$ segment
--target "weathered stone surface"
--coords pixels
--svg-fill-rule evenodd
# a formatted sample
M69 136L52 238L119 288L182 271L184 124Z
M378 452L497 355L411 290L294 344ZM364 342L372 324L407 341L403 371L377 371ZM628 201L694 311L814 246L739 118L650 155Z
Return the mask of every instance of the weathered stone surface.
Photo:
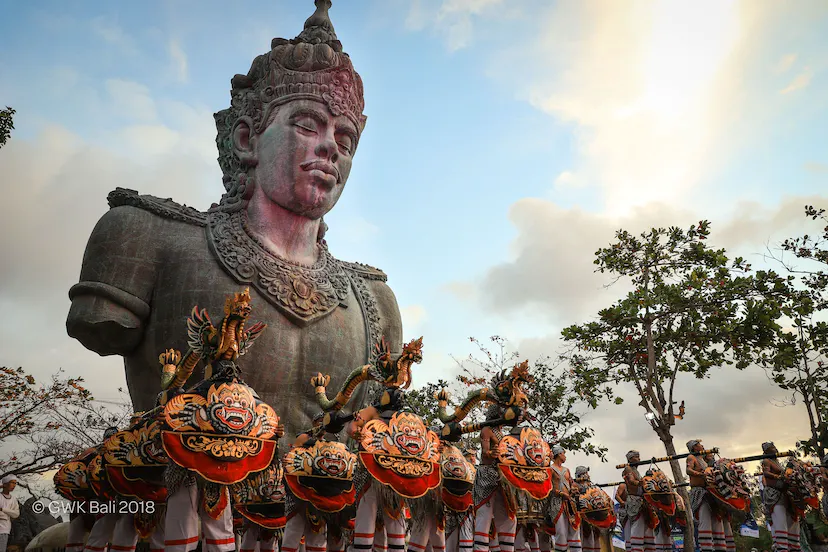
M364 124L362 84L337 38L327 15L330 1L316 0L317 10L295 40L274 39L271 52L255 59L249 73L234 76L231 107L216 114L217 141L227 194L206 213L166 200L119 188L109 195L111 210L100 219L87 244L79 283L69 291L72 304L67 320L67 333L98 354L124 356L129 390L136 410L152 409L160 384L159 354L169 347L187 351L186 320L195 304L206 309L216 322L223 316L224 297L249 284L253 301L253 319L269 325L250 353L239 360L245 379L284 419L288 437L308 426L316 411L310 379L317 372L332 373L332 385L339 386L349 371L370 361L373 343L383 336L398 354L403 340L399 307L382 271L363 265L338 261L326 250L322 217L334 207L344 188ZM199 371L190 378L191 385L202 375Z

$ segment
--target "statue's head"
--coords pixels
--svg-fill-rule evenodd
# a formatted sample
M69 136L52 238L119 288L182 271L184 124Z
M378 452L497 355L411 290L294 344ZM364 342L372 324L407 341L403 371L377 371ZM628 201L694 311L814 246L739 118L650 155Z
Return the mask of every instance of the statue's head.
M219 160L227 193L223 196L220 209L241 209L254 195L260 200L269 201L296 214L312 219L319 219L334 207L340 196L350 173L352 160L367 117L363 115L364 102L362 81L337 38L328 15L331 0L315 0L316 11L305 23L304 31L293 40L273 39L270 52L256 57L247 75L237 75L232 79L231 107L215 114Z

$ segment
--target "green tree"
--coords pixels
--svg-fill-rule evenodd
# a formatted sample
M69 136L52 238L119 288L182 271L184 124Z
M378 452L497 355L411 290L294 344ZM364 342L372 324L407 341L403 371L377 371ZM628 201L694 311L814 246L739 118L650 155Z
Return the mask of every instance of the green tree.
M0 147L4 146L10 137L11 136L11 132L14 128L13 116L16 112L13 108L6 106L6 108L0 111Z
M592 441L594 430L582 422L582 396L577 393L563 362L554 362L549 356L541 356L529 368L535 382L526 388L530 411L535 417L534 423L548 442L559 444L569 451L579 451L589 455L596 455L604 462L607 448ZM504 370L509 370L522 359L518 351L508 352L508 341L500 336L491 336L492 346L486 346L474 337L468 338L478 349L478 355L471 354L463 360L454 359L462 371L457 377L461 393L453 393L453 397L462 398L468 390L475 389L487 384L494 375ZM476 408L469 418L474 421L481 421L484 417L484 406Z
M824 398L828 395L828 372L824 369L828 361L828 326L822 314L828 307L828 222L825 210L806 205L805 210L806 216L823 224L822 232L814 236L806 235L785 240L778 249L769 251L771 258L779 262L788 274L784 277L768 271L764 284L776 297L788 323L779 331L777 348L763 360L772 381L782 389L790 393L789 404L803 403L809 416L810 437L802 441L804 452L817 454L821 459L828 448L828 407ZM797 265L789 259L791 255L798 260Z
M441 379L436 383L427 383L424 387L406 392L406 404L412 411L423 419L427 427L440 426L442 425L437 416L438 408L438 403L435 395L442 389L449 386L447 381Z
M97 402L88 390L83 388L83 378L65 378L60 371L42 385L21 368L0 367L0 451L0 478L12 473L20 477L42 474L58 467L86 448L100 443L105 429L110 426L123 426L129 419L128 405L120 403L116 410Z
M669 455L677 454L671 429L684 415L684 407L677 408L676 380L681 373L700 379L709 378L713 368L727 366L744 369L756 361L764 349L773 343L778 326L775 322L779 314L772 304L761 299L749 265L741 258L730 260L724 250L707 247L706 242L710 234L710 222L702 221L685 231L677 227L652 229L636 236L625 230L616 231L614 243L596 252L596 271L611 275L614 283L621 281L628 283L632 290L608 307L599 311L597 320L565 328L561 333L571 349L562 356L570 363L577 393L584 396L594 406L605 399L620 405L624 399L617 394L621 383L631 384L648 421ZM685 479L681 465L675 460L670 462L675 482L682 483ZM688 515L685 543L691 550L693 545L692 516ZM684 502L690 504L683 488Z

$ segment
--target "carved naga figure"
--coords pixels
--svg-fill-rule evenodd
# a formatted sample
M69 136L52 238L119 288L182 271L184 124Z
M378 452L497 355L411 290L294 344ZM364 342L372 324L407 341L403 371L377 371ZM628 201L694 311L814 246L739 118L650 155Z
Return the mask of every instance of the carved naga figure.
M351 435L359 444L359 463L355 475L357 498L354 544L357 549L370 548L373 544L378 512L383 517L389 548L401 549L405 547L405 521L402 510L407 506L411 510L413 526L412 534L424 524L435 523L435 518L426 513L436 513L439 509L433 492L441 483L440 446L438 436L427 428L420 417L404 408L404 391L411 383L411 365L422 361L422 337L402 346L402 352L396 359L390 354L385 340L380 340L377 346L377 361L352 372L334 400L329 400L324 392L330 378L319 374L310 381L315 388L318 405L330 413L337 411L346 405L357 387L364 382L373 381L381 384L385 389L376 403L346 418L352 419ZM442 527L436 527L430 543L436 548L443 548L445 544ZM333 416L327 415L325 425L330 425Z
M227 297L224 309L224 317L220 320L218 327L214 326L207 311L196 306L187 320L188 342L189 349L183 357L177 350L167 350L158 357L162 365L161 386L162 390L179 388L185 384L198 364L203 359L235 361L247 352L254 341L267 326L261 322L253 324L248 328L244 328L251 311L251 298L247 287L243 292Z
M343 408L350 400L354 392L361 383L368 381L378 382L387 388L407 389L411 383L411 365L422 362L422 354L423 338L419 337L404 345L401 353L394 361L387 343L383 337L375 346L376 361L353 370L346 378L342 387L332 401L327 398L326 389L330 382L330 376L319 374L312 379L316 394L316 401L325 412L337 411Z
M161 433L163 448L170 460L165 479L169 494L166 517L166 550L183 552L194 549L198 542L198 517L210 551L223 551L233 539L232 512L230 505L230 486L272 466L277 449L277 440L283 433L279 418L269 405L260 400L256 392L241 380L240 368L233 362L252 343L251 335L244 330L244 322L250 313L250 298L246 291L227 297L225 310L227 314L218 328L213 329L206 312L193 309L202 324L196 324L192 318L187 322L191 349L209 364L205 370L206 378L187 392L175 388L163 393L159 399L163 406L164 427ZM185 373L191 363L184 364L183 359L192 358L189 353L182 358L178 351L168 350L158 358L165 367L175 364L180 371L171 381L186 380ZM257 336L264 327L253 325Z
M446 411L449 395L444 389L437 394L438 404L438 414L440 421L447 424L461 422L473 408L483 402L494 403L505 406L523 407L529 402L523 389L523 385L532 383L535 379L529 373L529 364L527 360L512 367L511 371L504 370L492 378L490 386L470 392L461 404L451 414Z

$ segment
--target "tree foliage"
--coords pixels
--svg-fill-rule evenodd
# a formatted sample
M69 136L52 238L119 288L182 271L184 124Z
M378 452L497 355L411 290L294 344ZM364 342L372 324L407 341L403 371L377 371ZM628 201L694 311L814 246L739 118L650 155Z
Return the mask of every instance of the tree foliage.
M6 108L0 111L0 147L4 146L10 137L11 136L11 132L14 128L13 116L16 112L13 108L6 106Z
M679 406L676 382L680 373L699 379L709 378L714 368L728 366L742 370L755 362L766 348L773 344L778 328L779 309L760 294L749 264L742 258L729 259L725 250L709 247L710 222L701 221L685 230L676 227L655 228L637 235L624 230L617 231L614 242L596 252L596 271L612 275L613 283L624 281L632 290L599 313L596 320L564 328L561 335L571 347L563 356L570 364L576 390L593 406L604 400L619 404L625 399L619 392L631 384L650 424L670 455L676 454L671 428L684 416L683 401ZM671 461L673 476L677 482L684 482L683 470L677 461Z
M39 383L21 368L0 367L0 451L0 477L13 473L19 477L46 473L65 462L84 449L99 443L106 428L112 426L122 426L127 422L130 412L127 404L120 404L114 409L96 402L90 392L84 387L82 378L65 378L60 370L44 383Z
M575 393L570 379L561 362L554 363L549 357L543 357L535 360L529 370L536 380L527 390L530 408L535 418L534 425L539 428L547 441L561 444L566 450L579 451L604 459L607 448L591 442L595 430L581 423L580 397ZM437 403L434 393L443 388L450 388L450 407L455 407L472 391L487 385L495 374L510 369L522 359L519 353L507 351L507 341L499 336L491 336L491 346L486 346L474 337L469 338L479 351L462 360L454 359L461 371L451 383L442 380L428 384L420 390L408 393L408 405L431 424L439 424L436 417ZM474 408L465 421L474 422L485 420L486 404Z
M789 393L789 404L800 402L805 406L809 419L810 437L803 440L804 453L816 453L821 459L828 447L828 407L825 400L828 393L828 328L823 312L828 308L828 224L825 210L806 205L805 215L815 221L819 220L823 225L821 233L786 239L776 251L770 251L770 256L781 264L787 275L782 277L773 272L767 274L766 286L774 291L787 324L779 331L776 348L763 360L770 378L781 389ZM799 260L799 264L794 264L784 257L787 252Z

